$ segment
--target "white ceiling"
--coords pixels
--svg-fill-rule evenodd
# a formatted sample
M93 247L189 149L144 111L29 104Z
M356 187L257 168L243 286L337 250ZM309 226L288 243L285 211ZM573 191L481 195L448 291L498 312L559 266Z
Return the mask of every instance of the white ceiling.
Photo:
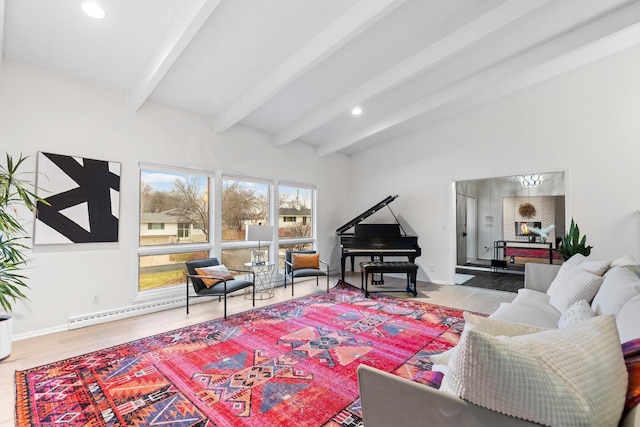
M145 101L154 100L213 118L217 132L224 132L238 123L272 134L272 144L279 146L300 141L317 146L318 156L340 152L348 155L555 76L640 43L640 0L179 0L96 0L107 10L107 18L99 21L86 17L79 8L81 0L0 0L0 44L4 58L19 60L127 92L131 110L145 109ZM356 118L349 113L354 105L360 105L365 112Z

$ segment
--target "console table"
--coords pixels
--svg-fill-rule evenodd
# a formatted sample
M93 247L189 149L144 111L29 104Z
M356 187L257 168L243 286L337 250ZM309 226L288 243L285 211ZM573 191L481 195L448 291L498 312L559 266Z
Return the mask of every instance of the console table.
M522 249L546 251L548 252L548 256L549 264L553 264L553 246L552 242L537 242L515 241L496 240L498 241L494 241L494 259L499 260L504 259L505 255L504 254L506 248Z

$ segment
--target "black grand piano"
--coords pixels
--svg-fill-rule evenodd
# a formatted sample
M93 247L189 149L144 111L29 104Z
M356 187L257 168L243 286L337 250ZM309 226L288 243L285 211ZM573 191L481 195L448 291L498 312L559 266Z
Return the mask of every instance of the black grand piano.
M383 261L384 256L407 256L410 262L414 263L416 258L421 255L421 249L417 243L417 236L408 236L388 205L399 196L395 195L388 197L356 217L336 230L340 237L341 249L341 277L344 281L345 269L345 262L347 257L351 258L351 271L354 272L354 257L359 256L369 257L372 261L377 260ZM359 223L386 206L390 210L396 220L395 224L361 224ZM353 232L347 233L351 228L355 228Z

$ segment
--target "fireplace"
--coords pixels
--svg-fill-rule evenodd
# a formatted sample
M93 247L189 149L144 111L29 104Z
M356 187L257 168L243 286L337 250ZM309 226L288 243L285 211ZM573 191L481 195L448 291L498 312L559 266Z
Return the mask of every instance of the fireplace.
M541 229L541 222L527 221L521 221L523 222L515 221L515 235L519 237L534 236L536 235L529 230L533 227Z

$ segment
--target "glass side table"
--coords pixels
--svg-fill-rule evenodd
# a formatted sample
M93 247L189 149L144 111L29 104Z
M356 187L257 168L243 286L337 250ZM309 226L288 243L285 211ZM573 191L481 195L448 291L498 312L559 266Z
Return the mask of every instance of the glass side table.
M252 270L255 275L255 298L261 300L268 299L274 297L274 283L275 263L270 262L258 263L246 262L244 266ZM251 288L246 288L245 298L251 298Z

